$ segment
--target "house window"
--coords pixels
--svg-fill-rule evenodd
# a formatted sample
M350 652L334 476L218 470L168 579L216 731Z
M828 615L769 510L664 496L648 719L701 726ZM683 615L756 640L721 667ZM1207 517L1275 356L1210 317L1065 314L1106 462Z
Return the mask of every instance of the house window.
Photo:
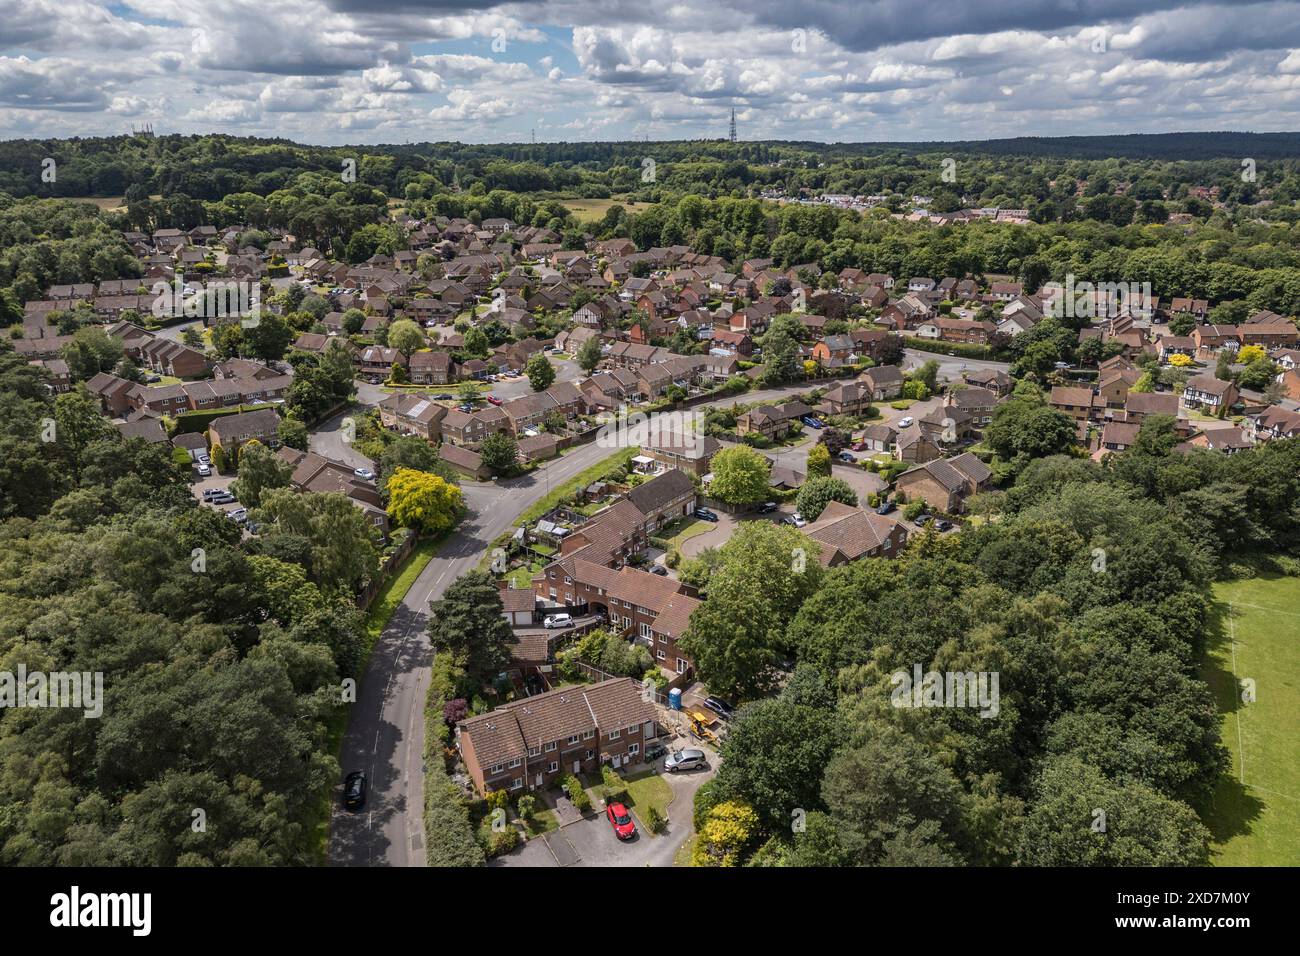
M497 764L490 769L490 773L494 775L503 772L505 768L503 764Z
M657 655L656 654L657 659L662 660L666 659L666 652L663 650L658 650Z
M628 756L634 756L638 754L640 750L639 744L633 743L628 746L627 751Z
M572 735L567 738L567 744L573 744L578 742L579 738L577 735Z
M517 790L523 787L523 778L513 778L511 785L511 790Z
M533 757L539 756L541 752L539 748L533 747L528 748L528 756Z
M552 761L548 764L547 773L553 773L558 772L559 766L558 761Z
M519 767L523 761L519 758L515 758L510 761L508 766L512 769Z
M585 751L585 758L583 759L589 760L593 758L594 754L592 750L589 749Z
M633 725L626 728L626 732L630 735L634 735L639 733L639 725Z
M614 740L619 739L621 735L621 731L615 730L609 732L608 737L609 740Z
M551 752L556 750L557 746L557 742L550 742L545 745L546 752Z
M590 730L583 733L582 738L584 740L589 740L594 738L595 732Z
M677 665L676 669L678 674L684 673L689 669L689 661L678 657L677 661Z

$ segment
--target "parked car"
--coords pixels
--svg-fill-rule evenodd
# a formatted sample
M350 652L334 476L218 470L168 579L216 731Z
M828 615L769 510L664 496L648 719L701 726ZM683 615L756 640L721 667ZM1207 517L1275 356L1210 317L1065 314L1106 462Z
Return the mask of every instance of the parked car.
M364 773L360 771L354 771L347 774L344 784L344 805L346 809L354 812L358 811L364 807L367 790L367 782Z
M765 514L776 512L778 508L777 502L764 502L758 509L758 513Z
M624 804L616 802L606 806L606 815L618 839L622 841L630 840L636 836L636 829L635 824Z
M699 519L711 522L717 522L719 519L717 514L706 508L696 508L694 512L694 516Z
M653 742L646 745L644 755L646 761L653 761L664 755L667 751L666 747L663 743Z
M655 564L650 567L650 573L661 576L667 576L668 570L663 565Z
M918 527L923 527L931 520L931 516L923 513L915 518L913 523Z
M868 447L866 441L858 441L853 443L849 446L852 451L861 452L866 451Z
M800 418L801 423L811 428L819 430L825 427L822 422L813 416L804 416Z
M467 403L463 403L458 406L459 410L466 414L474 412L474 405Z
M202 477L210 477L212 473L210 466L200 463L198 463L196 470L198 475Z
M354 469L354 475L367 481L375 479L375 474L371 469L363 467Z
M898 428L906 428L911 426L914 422L913 417L908 416L898 420Z
M665 768L670 772L675 772L700 768L707 768L707 757L702 750L692 748L673 752L665 759Z
M892 512L896 509L896 504L892 501L885 501L876 508L876 513L879 515L886 515Z
M544 627L548 629L570 627L573 622L572 616L567 613L559 613L546 616L544 620Z
M837 457L841 461L851 464L856 464L857 460L854 455L847 451L841 451Z
M495 406L499 406L502 404L502 400L494 396L490 395L485 398L489 403Z
M199 463L207 465L211 465L211 461L210 456L206 453L201 453L195 458Z
M704 706L713 711L725 719L730 719L735 709L726 701L720 698L710 696L704 700Z
M941 532L945 532L949 530L953 527L953 523L951 521L944 519L939 519L935 525L936 529Z
M215 497L227 494L227 493L224 489L216 488L208 488L203 490L202 497L204 501L209 501Z
M236 501L235 496L227 491L218 490L218 493L207 499L209 503L214 505L232 503Z
M808 522L796 511L790 518L789 523L798 528L803 528Z
M248 516L247 509L243 508L238 508L227 512L227 518L228 518L242 524L248 520Z

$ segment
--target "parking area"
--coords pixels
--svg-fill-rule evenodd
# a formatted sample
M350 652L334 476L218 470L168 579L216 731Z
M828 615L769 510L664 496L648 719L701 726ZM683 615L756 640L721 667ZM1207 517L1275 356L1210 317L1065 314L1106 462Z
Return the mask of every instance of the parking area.
M668 810L668 824L664 834L655 835L648 832L635 806L630 808L638 829L636 837L625 842L617 838L602 806L593 805L593 814L574 821L540 837L535 837L513 852L490 861L489 867L620 867L671 866L677 851L691 833L693 803L696 790L716 773L717 759L709 748L702 748L709 754L708 768L672 774L663 772L664 756L648 765L667 782L673 794ZM695 742L672 738L672 749L700 746Z

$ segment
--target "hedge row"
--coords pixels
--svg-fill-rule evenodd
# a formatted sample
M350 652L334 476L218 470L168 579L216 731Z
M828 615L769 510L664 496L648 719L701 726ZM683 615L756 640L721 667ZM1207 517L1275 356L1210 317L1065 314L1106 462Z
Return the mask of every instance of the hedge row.
M960 343L942 342L926 338L910 337L904 337L904 343L906 347L918 350L953 356L984 360L992 360L995 356L987 346Z
M447 867L476 867L485 865L486 860L471 823L468 808L459 789L448 776L443 750L449 739L444 716L445 696L434 679L426 696L425 718L426 736L425 740L424 819L427 865Z
M258 403L226 407L210 411L190 411L179 413L175 418L177 425L177 433L201 433L206 431L211 422L218 418L249 411L276 406L270 403Z

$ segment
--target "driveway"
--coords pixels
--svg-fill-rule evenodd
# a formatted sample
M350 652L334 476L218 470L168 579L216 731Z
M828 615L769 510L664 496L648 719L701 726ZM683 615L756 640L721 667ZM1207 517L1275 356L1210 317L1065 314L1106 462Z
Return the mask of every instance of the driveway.
M492 867L619 867L672 867L676 852L692 833L694 796L699 787L716 773L717 760L711 757L709 770L662 775L674 792L668 808L668 828L661 836L648 833L636 809L632 811L638 825L638 834L632 841L619 842L605 816L603 807L594 806L595 814L529 841L519 849L489 862ZM655 763L661 770L663 757Z

